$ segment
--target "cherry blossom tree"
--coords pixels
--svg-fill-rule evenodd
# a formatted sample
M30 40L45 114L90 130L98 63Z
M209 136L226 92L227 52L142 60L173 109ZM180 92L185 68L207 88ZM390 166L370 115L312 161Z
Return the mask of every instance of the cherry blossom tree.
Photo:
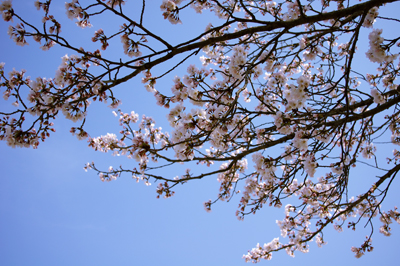
M146 26L146 11L151 1L142 0L139 16L133 17L124 0L73 1L65 3L66 15L81 28L96 27L95 36L87 36L99 47L96 51L71 44L74 37L63 35L60 19L52 15L52 10L59 4L50 0L33 2L43 18L41 22L29 20L19 15L11 0L4 0L0 6L4 21L9 22L8 34L20 47L36 41L45 52L55 46L63 47L69 51L63 58L53 78L29 78L23 70L13 70L6 75L4 62L0 66L0 85L4 100L12 103L13 111L1 111L0 138L12 147L36 148L49 137L61 115L77 124L70 130L79 140L86 139L92 149L134 159L132 165L105 170L89 162L84 168L94 170L102 181L111 181L122 175L131 175L137 182L156 183L157 197L172 197L176 185L213 176L221 183L215 199L204 202L205 210L211 211L213 204L236 197L240 199L236 215L239 221L267 206L280 207L285 203L283 219L277 221L282 237L263 245L258 245L242 257L247 261L257 262L263 259L271 259L273 251L285 250L292 257L295 251L308 252L310 240L320 246L325 244L324 229L332 226L339 232L347 228L355 230L359 226L369 225L372 233L357 247L350 247L357 258L372 250L373 221L376 216L380 221L379 233L390 236L393 220L400 224L400 214L395 207L384 211L381 206L400 168L400 153L395 146L400 144L400 86L395 82L400 70L399 54L400 36L392 31L373 27L377 20L385 21L393 29L400 26L400 20L380 13L379 7L393 5L394 0L369 0L365 1L337 0L308 1L304 0L273 1L269 0L161 0L157 2L166 25L188 23L193 21L181 21L181 14L191 9L200 14L210 12L218 17L201 32L181 43L172 43ZM154 96L156 105L163 106L170 128L160 128L153 118L145 115L139 117L140 110L124 112L118 108L122 100L115 97L113 91L139 75L142 79L143 87ZM115 109L121 127L118 134L110 133L97 137L91 136L85 125L90 103L98 100ZM347 186L360 165L376 170L379 174L363 193L354 196ZM122 23L114 32L108 32L90 22L101 16L111 16ZM168 75L175 74L170 88L157 88L157 81ZM177 164L186 168L172 177L161 171ZM120 58L107 57L106 50L121 50ZM368 60L368 73L358 61L361 57ZM193 57L201 57L198 65L186 63ZM187 73L175 73L177 68L186 65ZM358 50L359 43L368 43L368 49ZM378 152L385 152L383 161L377 158Z

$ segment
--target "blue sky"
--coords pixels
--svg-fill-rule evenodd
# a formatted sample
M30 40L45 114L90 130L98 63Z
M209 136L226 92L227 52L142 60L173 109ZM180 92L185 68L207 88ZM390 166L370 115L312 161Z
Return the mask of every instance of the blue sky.
M103 183L93 171L86 172L82 169L86 162L93 161L104 169L111 165L134 165L130 160L96 152L88 148L86 141L79 141L68 132L74 124L61 117L56 122L56 132L36 149L13 149L0 141L0 164L2 170L0 189L0 265L205 265L245 265L241 256L258 243L263 244L281 235L275 221L283 217L283 209L265 208L256 215L247 217L244 221L239 221L234 217L239 197L234 198L230 203L222 202L215 205L211 213L205 213L202 203L217 196L219 186L215 176L177 187L175 196L168 199L156 199L156 185L146 186L142 183L137 183L127 175L108 183ZM291 258L284 252L273 254L272 261L262 261L260 265L287 265L291 263L302 265L374 265L378 264L397 265L397 254L400 243L400 225L392 225L392 237L386 237L378 233L379 223L376 223L376 233L373 237L374 251L357 260L350 250L350 246L359 246L370 231L359 226L356 232L345 229L341 234L329 228L323 237L329 244L320 249L312 242L309 254L296 253L296 258ZM31 77L41 76L52 77L66 51L58 48L43 53L34 43L24 47L18 47L6 35L8 23L0 22L0 62L6 62L6 71L24 68ZM154 97L146 92L139 80L135 79L117 88L116 95L124 101L121 109L126 112L133 110L137 113L152 116L164 127L166 110L156 106ZM183 24L172 27L160 28L163 22L158 0L156 6L145 20L151 27L173 43L186 38L195 32L203 30L211 18L206 14L206 19L192 13L182 15ZM94 104L89 112L88 127L91 137L118 131L118 121L105 104ZM79 29L65 17L62 23L63 33L74 33L74 42L94 46L88 42L94 30L107 26L100 25L101 21L93 21L94 28L85 30ZM38 18L32 1L14 1L15 10L34 20ZM397 179L384 205L390 208L399 204L398 191L400 184ZM179 69L156 85L169 92L173 76L183 74ZM360 169L360 175L354 177L354 187L369 175L367 169ZM165 174L171 176L180 175L176 168L165 168ZM1 99L0 106L3 110L12 104ZM62 3L55 13L64 13L64 7ZM396 8L391 7L386 12L395 12Z

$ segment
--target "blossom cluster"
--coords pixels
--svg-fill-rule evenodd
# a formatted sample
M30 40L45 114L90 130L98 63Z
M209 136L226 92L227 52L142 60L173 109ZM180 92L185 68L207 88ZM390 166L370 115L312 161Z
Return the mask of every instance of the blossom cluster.
M177 24L182 23L180 19L179 18L179 10L178 5L183 1L181 0L163 0L163 1L160 7L161 11L163 11L164 20L165 19L167 19L170 23L175 24Z
M125 4L125 0L103 0L101 1L106 2L106 5L112 8L114 8Z
M376 151L376 148L374 144L372 143L367 143L362 149L362 156L366 159L371 159L374 155Z
M378 7L373 7L368 11L367 16L366 16L362 26L364 27L371 28L372 28L376 18L379 14L378 9Z
M26 32L23 24L21 23L19 24L17 24L14 28L13 26L9 26L8 30L8 34L14 41L17 45L22 46L26 45L28 44L25 38L25 36Z
M139 49L139 42L136 42L129 38L129 34L128 33L124 33L126 34L121 35L121 41L123 45L123 47L124 53L130 57L139 57L143 54L142 53Z
M13 0L4 0L6 1L2 1L0 5L0 11L2 14L3 20L6 21L12 21L13 14L12 1Z
M302 74L297 80L298 85L297 86L292 84L291 85L287 85L285 91L284 89L284 94L287 101L286 107L286 111L290 111L294 109L298 109L304 107L305 107L306 101L309 97L308 96L307 87L308 87L310 83L310 79Z
M100 41L102 45L101 48L101 50L106 50L106 49L109 45L106 37L103 30L101 29L100 29L96 31L94 37L92 37L92 40L93 42Z
M400 214L397 210L397 208L394 208L394 210L390 210L388 213L384 212L383 211L380 217L380 221L384 224L379 228L379 232L386 236L390 236L391 234L391 229L390 224L394 223L393 222L392 220L396 221L399 225L400 223Z
M232 48L233 54L230 59L229 70L229 74L230 74L236 79L242 79L243 75L243 69L247 61L247 52L246 52L244 47L242 46L236 46Z
M391 55L387 54L386 50L387 49L383 48L382 44L384 40L381 36L381 35L383 31L382 29L375 29L368 35L369 41L369 45L370 47L366 54L368 58L371 62L375 62L380 63L387 62L389 63L394 61L398 56L398 54Z
M66 2L65 5L66 13L68 18L72 20L76 19L79 21L75 23L80 27L83 28L90 27L92 26L89 20L89 15L82 8L78 0L72 0L70 3ZM114 1L112 2L116 2L118 1Z
M287 4L287 11L285 14L284 13L283 20L287 21L297 19L300 15L300 8L297 2L295 1L293 2L286 2Z
M271 242L267 243L262 246L260 246L258 242L257 246L250 251L249 251L247 255L242 255L246 262L254 261L252 262L258 262L262 259L272 260L272 255L270 252L277 249L281 247L281 243L279 242L279 238L274 238Z
M377 89L371 89L371 96L373 97L374 101L374 103L378 104L382 104L385 103L385 97L380 93L379 92Z

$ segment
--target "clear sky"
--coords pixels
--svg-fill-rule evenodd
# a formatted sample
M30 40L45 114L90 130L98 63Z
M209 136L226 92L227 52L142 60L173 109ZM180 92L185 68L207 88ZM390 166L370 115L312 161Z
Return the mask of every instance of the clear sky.
M217 196L219 184L214 176L177 187L174 197L167 199L156 199L156 185L147 186L142 183L137 183L127 175L108 183L102 183L94 171L85 172L83 168L86 163L93 161L104 170L110 165L136 165L132 161L91 150L85 141L79 141L68 132L74 124L60 116L55 125L57 131L36 150L28 149L13 149L0 141L0 166L2 170L0 188L0 265L10 266L19 265L136 265L140 266L155 265L245 265L242 255L258 243L264 244L281 235L275 220L283 218L284 209L263 208L257 215L249 216L243 221L237 221L235 213L240 197L235 197L230 203L222 202L215 205L211 213L205 212L202 203ZM288 265L292 263L299 265L398 265L398 253L400 249L400 225L392 225L392 237L386 237L378 233L379 223L376 223L376 232L372 239L375 250L358 260L350 250L350 246L359 246L370 231L361 226L354 232L345 228L342 234L328 228L323 238L329 243L320 249L312 241L309 254L295 253L296 257L291 259L285 252L274 253L272 261L262 261L260 265ZM62 57L69 52L56 47L44 53L33 42L28 46L22 47L16 46L7 34L8 23L1 21L0 26L0 62L6 62L6 73L14 67L18 70L24 68L31 77L53 77ZM115 91L123 103L121 108L125 113L133 110L140 115L145 114L154 117L161 126L166 127L166 109L156 106L154 97L144 89L139 80L135 79L118 87ZM149 16L144 19L152 28L173 43L202 31L211 19L210 15L200 16L193 13L182 14L183 24L165 28L158 25L166 25L159 10L160 1L151 1L155 6L149 6ZM89 134L93 137L119 131L118 121L105 104L93 104L90 109L88 123ZM113 23L105 24L100 20L92 21L93 28L83 30L77 27L63 15L62 26L63 34L68 35L74 34L74 42L89 46L93 32L99 28L112 27ZM15 11L35 21L41 20L32 1L14 0ZM400 181L396 180L384 205L389 209L399 204ZM159 88L165 86L164 91L169 91L174 75L182 75L182 67L157 84ZM360 174L352 179L355 187L369 176L368 169L360 169ZM54 14L64 14L64 5L54 1ZM181 174L173 168L165 168L165 174L172 177ZM0 110L9 109L10 103L0 99ZM400 9L398 5L380 11L395 12ZM363 28L365 39L369 31ZM191 62L201 63L195 59Z

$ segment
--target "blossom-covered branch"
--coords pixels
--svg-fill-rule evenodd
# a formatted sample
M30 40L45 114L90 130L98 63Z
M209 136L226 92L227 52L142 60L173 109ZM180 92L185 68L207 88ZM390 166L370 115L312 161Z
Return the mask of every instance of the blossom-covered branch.
M67 17L83 28L102 26L91 24L95 17L112 16L121 21L120 27L111 33L99 28L89 40L99 44L99 49L94 51L72 45L69 40L74 36L64 36L58 18L50 14L55 3L35 1L35 7L45 14L39 26L22 18L10 1L3 1L0 7L5 22L17 21L10 25L8 33L17 45L27 45L30 41L43 42L42 51L59 45L75 54L64 56L54 78L25 78L25 71L13 70L6 76L4 62L0 66L1 85L4 100L12 102L13 111L1 111L0 138L13 147L36 147L49 136L60 112L67 118L80 124L70 130L80 139L88 139L90 148L133 159L134 166L102 169L91 162L84 167L96 171L102 181L111 181L126 173L148 185L157 181L156 196L172 197L177 185L214 175L221 185L214 200L205 201L204 207L208 212L217 201L229 201L235 196L240 198L236 216L240 220L266 206L280 207L286 204L284 219L277 222L282 236L289 240L285 245L277 238L262 246L258 245L244 256L244 260L256 262L272 258L272 252L284 250L293 257L295 251L308 252L310 241L315 240L318 246L325 244L324 229L331 224L340 232L345 226L354 230L362 220L369 225L378 214L382 225L379 231L389 237L392 220L400 222L400 215L396 208L385 212L381 206L399 169L400 152L396 150L385 155L387 166L376 157L400 143L400 85L396 82L400 69L399 56L400 36L389 35L387 29L374 28L375 20L386 20L396 27L400 20L379 13L381 5L397 5L394 0L371 0L355 4L351 1L294 1L194 0L164 0L159 3L166 27L187 22L180 16L184 12L213 12L217 17L205 29L182 42L173 43L146 25L146 11L149 5L143 0L137 17L129 16L129 2L120 0L99 0L84 4L76 0L65 4ZM119 134L110 133L97 137L90 137L85 124L91 101L108 102L111 108L117 108L121 102L112 91L141 74L143 87L154 96L156 104L165 108L169 129L160 128L154 119L144 114L140 120L138 110L114 112L121 126ZM369 189L358 195L351 195L349 181L361 166L377 170L378 181L365 185ZM186 73L177 73L168 91L156 83L199 54L202 65L188 64ZM351 247L357 258L372 250L372 231L360 247ZM187 169L169 176L163 169L176 164L184 164ZM107 57L104 52L112 48L121 51L120 58ZM361 66L358 62L360 56L369 61L369 66ZM25 96L23 88L30 92ZM25 119L28 114L34 119Z

